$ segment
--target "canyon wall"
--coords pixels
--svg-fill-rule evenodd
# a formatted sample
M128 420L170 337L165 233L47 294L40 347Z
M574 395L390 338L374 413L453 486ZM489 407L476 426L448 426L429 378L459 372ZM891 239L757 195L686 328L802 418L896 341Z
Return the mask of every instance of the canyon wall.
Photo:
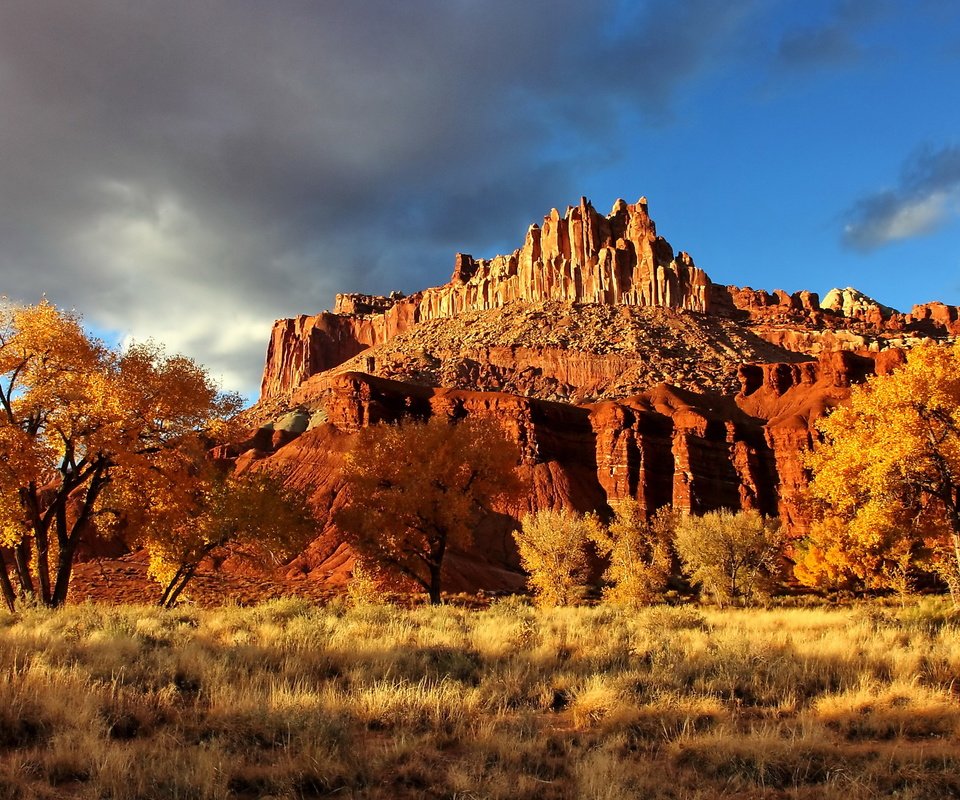
M519 589L518 564L510 533L515 521L531 510L565 507L605 513L621 499L636 498L649 512L667 504L684 513L700 513L722 507L755 508L766 514L778 514L795 535L803 530L804 518L798 501L807 478L803 458L816 439L815 420L849 395L850 387L874 373L887 373L905 360L902 350L889 350L872 356L835 351L816 361L742 366L740 390L735 396L685 391L665 384L630 398L583 405L550 402L497 392L479 392L414 385L352 372L319 376L311 382L310 424L305 417L297 432L265 430L226 453L247 469L252 465L282 467L294 484L309 490L324 520L315 543L289 567L291 573L336 583L345 580L353 559L332 519L345 499L339 470L354 433L363 426L409 418L481 418L501 427L519 444L523 457L521 471L530 493L519 504L503 508L477 532L475 545L451 558L450 588Z
M407 296L395 293L389 296L338 294L332 311L276 321L270 338L261 388L261 402L285 402L305 380L387 342L425 321L451 318L466 312L482 312L520 303L558 302L671 309L739 320L768 342L785 349L814 356L834 350L858 351L910 346L922 337L960 335L960 307L934 303L915 306L909 315L883 305L852 288L830 290L823 300L809 290L791 293L713 284L686 252L676 252L657 232L644 197L632 205L618 199L609 215L600 215L584 197L577 206L570 206L562 216L556 209L528 229L524 244L511 254L484 260L458 253L449 283Z

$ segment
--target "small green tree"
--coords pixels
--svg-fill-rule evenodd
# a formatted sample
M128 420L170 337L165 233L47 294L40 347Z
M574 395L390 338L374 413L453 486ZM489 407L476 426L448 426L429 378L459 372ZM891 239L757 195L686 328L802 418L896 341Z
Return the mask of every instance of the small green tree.
M674 515L669 508L661 509L650 519L635 499L627 499L614 505L614 516L608 527L594 526L591 536L599 555L610 558L609 565L602 578L610 584L603 591L604 600L615 605L636 606L649 604L656 601L665 589L671 573L672 556L670 543L675 523Z
M559 511L544 510L524 516L521 529L514 533L522 567L529 575L528 582L536 603L541 606L556 606L573 604L582 598L588 565L586 547L599 524L594 517L564 509Z
M676 528L674 546L688 576L721 606L727 603L745 603L771 595L782 572L782 554L783 538L777 521L765 518L754 510L735 512L723 509L699 516L685 516L680 519Z

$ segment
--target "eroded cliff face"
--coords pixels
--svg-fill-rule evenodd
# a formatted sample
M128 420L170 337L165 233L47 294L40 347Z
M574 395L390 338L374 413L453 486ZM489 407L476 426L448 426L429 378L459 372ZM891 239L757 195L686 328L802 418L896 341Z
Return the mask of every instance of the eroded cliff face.
M552 303L514 303L495 311L465 312L452 319L426 321L384 343L370 348L334 368L304 381L289 397L292 404L309 404L315 383L330 372L355 371L420 385L512 393L547 400L579 403L631 396L665 382L680 388L735 393L739 385L737 370L742 362L806 360L805 356L771 344L735 321L721 317L645 307Z
M382 344L423 321L450 318L465 312L498 309L515 302L532 303L551 301L665 308L706 313L711 299L710 280L686 252L675 254L669 243L657 234L644 197L634 205L618 200L609 216L600 215L584 197L578 206L569 207L563 216L554 208L539 225L530 226L523 246L509 255L498 256L490 260L477 260L467 254L457 254L451 282L408 296L375 297L360 295L337 295L334 311L276 322L272 332L261 390L262 401L285 398L308 377L340 364L369 347Z
M458 254L450 283L409 296L338 295L333 312L278 321L271 336L257 421L271 423L221 455L236 459L241 469L280 465L293 483L309 489L324 521L316 541L290 568L290 573L335 584L346 580L354 558L332 520L345 499L340 469L355 432L365 425L411 418L475 416L501 427L521 446L528 497L483 523L471 550L450 554L448 584L451 589L517 589L522 585L510 531L525 512L562 507L606 513L622 499L635 498L650 512L664 506L695 515L717 508L753 508L782 517L789 531L799 536L806 525L801 499L807 480L804 456L817 441L816 420L849 396L851 386L903 363L905 350L923 339L960 335L960 308L931 302L903 315L850 288L830 291L822 302L815 292L773 292L713 284L686 253L677 253L656 231L643 199L633 206L620 201L603 217L585 199L562 215L555 210L529 229L522 248L487 261Z
M795 535L803 532L804 519L798 500L807 480L803 458L817 438L815 420L849 396L850 387L876 373L885 374L904 361L904 352L892 349L872 356L835 351L816 361L745 365L740 370L740 390L737 394L698 393L663 384L633 397L591 404L555 403L498 392L478 392L416 385L353 372L331 373L313 380L311 402L301 410L303 424L260 432L228 453L244 468L281 467L296 485L309 489L323 520L316 542L289 567L289 574L336 584L346 581L354 559L332 519L346 499L340 470L354 433L365 425L438 415L452 420L476 416L502 428L520 447L524 459L519 469L530 490L525 500L502 508L477 531L474 545L451 558L448 579L451 589L517 589L522 584L510 531L524 512L562 507L605 513L620 500L634 497L650 512L664 506L695 515L718 508L755 508L766 514L779 515Z

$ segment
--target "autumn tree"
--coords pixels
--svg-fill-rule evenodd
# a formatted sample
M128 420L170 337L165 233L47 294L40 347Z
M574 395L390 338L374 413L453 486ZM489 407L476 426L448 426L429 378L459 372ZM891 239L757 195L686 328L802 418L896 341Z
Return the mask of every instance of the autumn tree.
M596 533L599 523L593 515L583 515L568 509L555 510L545 509L525 516L521 522L521 528L514 533L522 568L529 574L528 583L538 606L560 606L572 604L583 598L588 568L587 546Z
M427 422L407 421L396 424L377 424L358 431L343 473L348 503L336 514L336 522L362 558L412 580L427 592L432 604L440 604L444 560L451 546L463 547L471 543L475 527L498 502L513 498L521 490L516 471L520 456L518 447L495 425L468 418L455 423L434 415Z
M143 510L133 521L137 536L136 542L149 552L149 573L162 587L159 605L170 608L175 604L205 558L234 556L259 562L280 563L301 551L317 533L317 523L305 493L286 484L282 476L263 469L246 470L242 473L230 472L222 465L206 461L191 465L189 475L156 471L149 485L137 487L139 491L147 490ZM182 487L179 492L169 483Z
M64 604L76 551L95 523L106 524L122 515L125 509L104 503L107 486L136 486L166 462L202 449L202 435L211 433L221 420L240 406L237 396L220 394L205 370L183 356L168 357L154 344L137 344L119 353L86 334L78 317L45 301L33 306L4 305L0 310L0 592L11 609L17 600L30 598L49 606Z
M674 546L687 574L696 583L721 606L728 603L747 602L769 596L781 575L783 539L778 521L762 517L756 510L733 512L725 508L698 516L682 516L677 523L674 540Z
M648 604L655 601L665 589L671 574L672 558L671 542L675 520L672 511L666 507L650 518L636 500L628 498L613 505L614 515L608 526L594 525L590 534L599 555L610 559L603 578L609 585L603 591L604 600L612 604L631 606Z
M824 521L807 543L804 562L797 576L809 583L821 580L825 572L855 578L867 586L894 585L903 580L904 571L923 554L947 581L956 603L960 603L960 373L960 342L948 347L927 342L911 350L906 363L887 375L877 376L851 390L850 401L816 424L824 440L811 454L808 463L814 474L808 493L819 506L819 518Z

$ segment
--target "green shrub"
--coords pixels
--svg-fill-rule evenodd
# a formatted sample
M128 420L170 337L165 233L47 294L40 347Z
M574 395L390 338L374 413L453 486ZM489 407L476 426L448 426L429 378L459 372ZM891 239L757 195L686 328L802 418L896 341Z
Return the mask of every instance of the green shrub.
M688 575L696 583L720 606L730 603L745 604L770 597L782 572L782 553L783 537L776 521L764 518L754 510L735 512L722 509L699 516L688 516L681 518L676 527L674 545Z

